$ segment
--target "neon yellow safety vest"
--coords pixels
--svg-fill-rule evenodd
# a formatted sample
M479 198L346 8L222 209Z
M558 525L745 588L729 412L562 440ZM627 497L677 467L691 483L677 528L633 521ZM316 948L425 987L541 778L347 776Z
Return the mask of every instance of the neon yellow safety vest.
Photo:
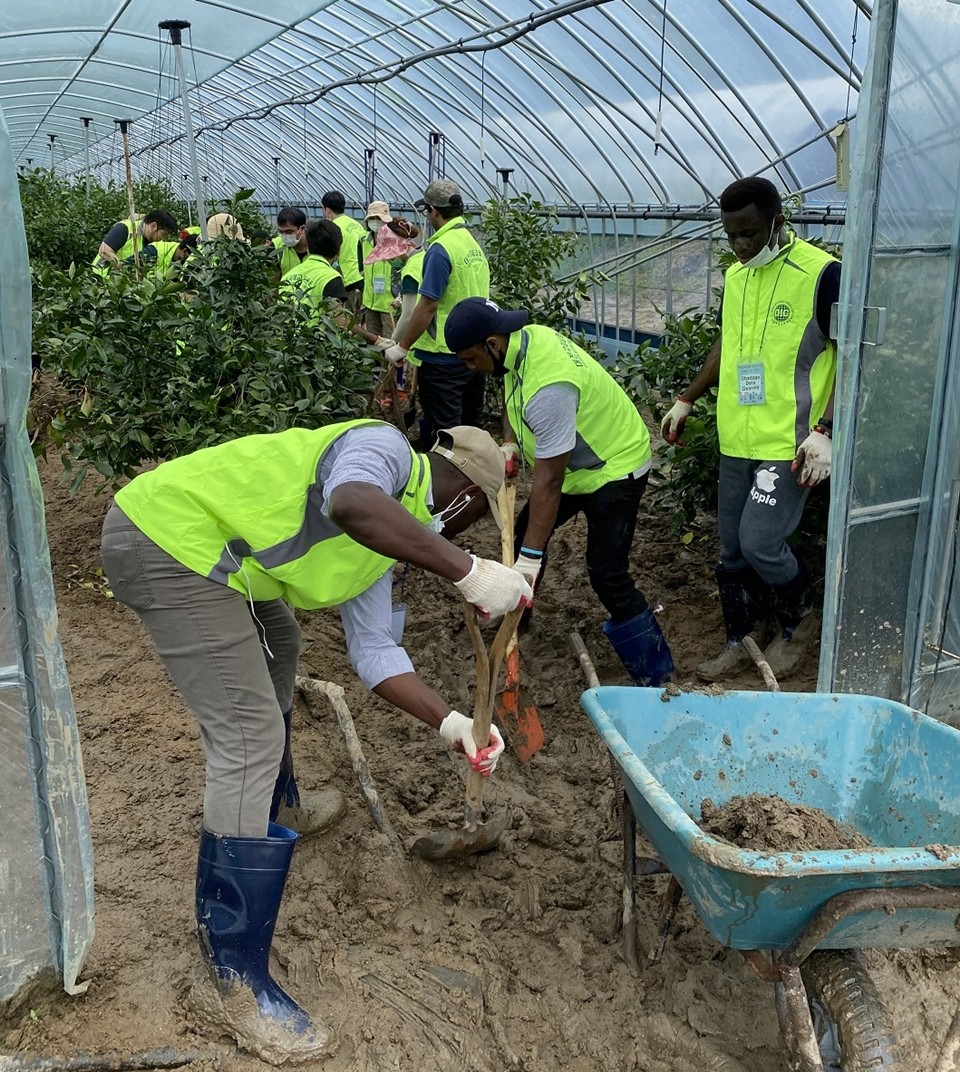
M174 263L173 256L179 246L179 241L158 241L151 244L156 253L156 258L149 265L148 271L155 274L166 275Z
M570 340L547 327L532 325L510 335L505 360L506 373L504 387L508 418L521 450L529 463L535 463L536 439L525 419L526 407L538 391L551 384L568 383L580 392L576 416L576 441L565 471L562 492L569 494L587 494L614 480L628 476L647 465L651 458L649 433L637 409L613 378L597 361Z
M296 428L277 433L247 436L162 463L155 469L141 474L116 494L116 504L143 533L184 566L257 602L282 598L294 606L309 609L339 605L371 587L395 562L356 542L320 511L324 492L319 475L324 456L334 442L351 429L366 425L380 427L382 422L354 420L314 430ZM428 495L431 477L429 459L410 448L411 476L396 500L420 522L429 521Z
M723 296L721 356L717 416L720 451L725 456L768 461L789 460L824 412L834 387L836 368L836 344L822 334L816 316L816 300L819 281L825 269L837 258L795 236L771 263L755 270L737 263L726 271Z
M445 321L453 307L460 301L469 297L479 297L488 298L490 293L490 276L488 263L483 251L468 229L463 217L455 217L435 232L426 244L426 251L435 244L440 245L447 251L451 264L451 270L445 290L439 301L435 317L426 331L413 344L414 348L431 353L448 353L444 333Z
M134 254L134 246L133 235L137 235L137 251L143 248L144 241L139 229L142 219L138 217L135 221L128 217L116 222L125 226L128 232L127 240L119 250L115 251L118 259L121 263ZM96 267L99 263L101 258L98 252L91 263Z
M372 311L389 312L393 301L392 282L393 262L389 260L380 260L363 266L364 285L362 299L363 307ZM362 260L373 251L375 242L374 236L369 234L361 241L359 255Z
M278 235L272 239L273 246L280 251L280 269L281 279L285 277L291 270L299 266L302 262L299 253L293 248L289 248L283 245L282 237Z
M301 301L316 312L324 306L324 290L331 281L341 279L340 272L324 258L315 254L309 254L295 269L291 269L282 280L280 290L281 298Z
M403 281L409 278L415 282L418 290L422 281L425 250L421 249L411 255L406 261L401 269L400 277L401 285L401 291L403 294ZM423 363L416 355L415 349L411 347L404 361L412 366L418 366Z
M359 266L358 253L358 246L365 236L366 230L358 221L344 214L340 214L332 220L339 227L342 233L342 242L338 261L345 285L350 286L361 281L363 276Z

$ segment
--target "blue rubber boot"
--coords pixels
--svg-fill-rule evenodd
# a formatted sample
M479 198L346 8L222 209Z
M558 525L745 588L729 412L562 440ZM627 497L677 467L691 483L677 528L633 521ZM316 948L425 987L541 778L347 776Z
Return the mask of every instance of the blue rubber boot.
M291 726L292 712L288 710L283 713L285 732L285 745L269 813L270 821L292 830L302 838L310 838L328 829L343 816L346 810L346 800L340 791L330 787L315 791L305 791L302 800L296 781L291 746Z
M670 680L674 670L674 666L670 650L652 610L648 607L644 612L624 622L615 625L609 619L603 624L603 629L614 650L635 683L642 686L659 686Z
M272 1064L313 1059L327 1052L331 1029L313 1023L309 1015L269 976L268 961L272 938L297 835L290 830L270 822L266 838L220 836L204 831L201 836L196 883L196 914L201 952L214 985L212 994L193 992L193 1010L216 1029L235 1038L239 1046Z

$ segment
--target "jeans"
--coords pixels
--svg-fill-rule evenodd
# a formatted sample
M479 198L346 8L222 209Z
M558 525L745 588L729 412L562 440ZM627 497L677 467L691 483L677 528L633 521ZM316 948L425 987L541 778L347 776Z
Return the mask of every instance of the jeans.
M587 521L586 560L589 582L610 616L613 624L619 624L643 613L648 607L648 602L629 573L629 556L635 532L640 501L647 484L647 473L639 477L612 481L591 493L577 495L562 493L553 532L582 511ZM516 526L515 556L519 554L529 519L529 500L520 512ZM547 559L546 547L538 581L542 579Z

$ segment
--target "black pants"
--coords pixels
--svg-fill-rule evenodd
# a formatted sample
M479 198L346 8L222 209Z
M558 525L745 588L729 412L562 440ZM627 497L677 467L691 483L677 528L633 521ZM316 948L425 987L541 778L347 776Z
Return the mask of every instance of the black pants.
M429 449L435 441L438 430L463 425L481 427L484 392L484 377L482 373L471 370L462 362L449 363L425 362L419 367L417 392L423 413L421 424L421 449Z
M629 556L635 532L640 501L647 483L647 473L640 477L611 481L592 493L580 495L562 494L553 531L583 511L587 521L586 562L590 583L614 624L619 624L644 612L648 607L647 601L632 579L629 570ZM529 518L529 500L517 518L515 555L519 555ZM547 556L546 549L538 581L542 579L546 564Z

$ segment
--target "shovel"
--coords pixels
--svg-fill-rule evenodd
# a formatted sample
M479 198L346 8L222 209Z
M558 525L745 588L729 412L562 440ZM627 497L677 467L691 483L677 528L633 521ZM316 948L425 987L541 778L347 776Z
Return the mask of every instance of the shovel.
M511 746L521 763L526 763L545 745L546 739L536 706L532 705L520 707L520 658L516 628L507 646L505 684L497 703L498 716L507 733ZM503 565L512 566L514 559L514 521L516 490L515 484L505 483L498 493L498 505L503 525L501 536Z
M483 775L471 768L467 775L463 828L456 831L444 830L421 836L409 845L409 851L416 856L431 860L452 859L493 850L510 821L510 812L504 812L483 823L482 812ZM473 739L479 749L488 746L498 673L510 639L514 632L522 610L518 608L504 616L488 654L479 628L476 609L465 601L464 606L466 623L474 649L476 673L473 725Z

